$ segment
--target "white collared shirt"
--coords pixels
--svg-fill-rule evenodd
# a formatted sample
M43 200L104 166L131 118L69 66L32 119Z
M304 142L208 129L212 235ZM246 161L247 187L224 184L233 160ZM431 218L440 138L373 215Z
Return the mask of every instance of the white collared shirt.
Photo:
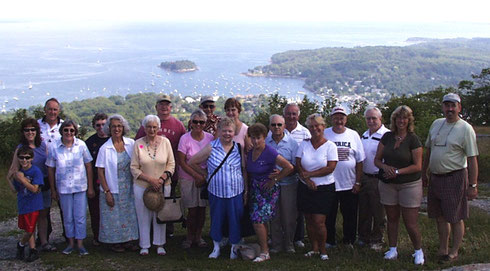
M378 145L383 135L390 130L383 125L374 133L370 135L368 130L362 135L361 140L363 145L366 158L363 163L363 172L369 174L377 174L379 170L374 164L374 159L377 151Z
M115 148L111 137L101 147L99 151L98 156L96 159L96 168L104 168L105 177L108 187L112 194L118 194L118 188L117 163L117 152ZM123 137L125 151L131 159L134 146L134 140L129 138ZM104 191L102 185L100 187L100 191Z
M56 125L52 127L46 122L45 122L41 119L39 119L38 122L40 126L40 130L41 132L40 136L44 142L45 140L48 145L53 142L60 139L61 137L59 130L60 127L63 122L62 118Z
M298 144L299 145L303 140L312 138L311 137L311 134L309 130L298 122L296 128L291 131L289 131L286 129L283 131L287 134L293 138Z

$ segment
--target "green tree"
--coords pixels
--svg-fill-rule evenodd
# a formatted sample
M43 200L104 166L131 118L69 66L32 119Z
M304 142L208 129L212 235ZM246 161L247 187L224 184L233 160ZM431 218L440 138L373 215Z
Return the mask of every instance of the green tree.
M472 75L473 81L465 80L460 82L458 86L462 93L463 115L466 117L467 121L475 125L489 125L488 121L490 114L490 67L482 70L479 75Z

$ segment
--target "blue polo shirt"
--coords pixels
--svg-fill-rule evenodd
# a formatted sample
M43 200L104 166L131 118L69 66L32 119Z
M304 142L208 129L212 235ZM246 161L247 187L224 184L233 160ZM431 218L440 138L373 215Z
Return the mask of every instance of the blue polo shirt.
M293 165L295 165L296 153L298 148L298 144L295 139L288 134L284 132L284 137L277 144L274 140L271 135L267 136L266 141L265 139L266 144L272 147L282 156L287 160ZM297 182L297 174L296 174L285 177L279 183L279 185L288 185ZM282 169L279 166L276 167L280 170Z

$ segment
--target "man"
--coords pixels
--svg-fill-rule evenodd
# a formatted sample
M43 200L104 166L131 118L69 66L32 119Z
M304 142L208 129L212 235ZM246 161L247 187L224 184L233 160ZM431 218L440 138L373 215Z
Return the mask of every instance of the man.
M471 125L459 117L462 107L460 98L457 94L449 93L444 96L442 108L445 117L435 120L431 126L426 143L427 150L423 165L422 181L429 185L428 194L428 216L436 219L439 238L439 248L438 253L441 262L449 262L457 259L459 250L464 234L464 219L468 218L469 208L467 201L477 197L477 183L478 169L477 158L478 152L475 133ZM452 246L449 250L449 236L452 230ZM430 173L430 180L427 175L427 168Z
M157 115L160 119L161 124L161 128L157 134L168 138L171 144L174 156L175 159L177 152L178 144L182 135L186 134L186 130L184 126L181 121L171 115L172 106L171 97L168 95L158 95L156 101L155 107L157 112ZM172 195L178 182L178 174L176 171L172 177ZM136 140L146 135L146 133L143 126L141 126L136 134L135 139ZM168 237L173 237L173 223L167 223L167 233ZM176 163L176 168L178 167L178 163Z
M332 127L325 129L324 134L325 138L336 144L339 160L333 173L335 179L336 197L329 214L328 213L326 221L327 233L327 240L326 247L334 247L336 244L335 235L336 237L336 228L335 230L337 212L339 205L343 218L343 243L352 246L356 240L357 226L358 193L360 189L363 164L362 162L365 158L364 150L359 136L357 132L346 127L347 119L347 114L345 109L341 105L333 108L331 113Z
M211 96L202 96L199 108L205 112L207 117L207 119L204 127L203 130L209 133L210 133L216 137L217 127L218 122L220 121L220 117L214 114L215 106L215 102L213 97Z
M45 115L44 117L38 120L39 126L40 124L41 138L48 144L56 140L61 138L61 133L60 135L59 128L63 121L59 116L60 112L60 104L56 98L49 98L45 103L44 109Z
M311 134L307 128L303 126L298 122L300 114L300 110L299 106L295 103L288 103L283 110L283 114L285 121L286 128L284 132L294 139L297 143L299 145L303 140L311 138ZM303 248L304 246L304 215L298 212L297 225L294 239L296 247Z
M100 182L98 178L97 169L95 163L92 163L93 171L93 184L95 195L96 196L92 198L88 198L88 204L90 215L92 232L94 237L92 242L94 246L98 246L101 244L98 242L100 218L99 199L100 190L99 188ZM103 113L97 113L92 120L92 127L95 129L96 133L88 138L85 142L94 160L98 159L97 158L100 147L109 139L109 136L105 134L103 128L107 120L108 116Z
M385 132L389 131L382 123L382 112L376 107L368 107L364 113L365 118L368 129L362 136L361 140L366 158L363 162L363 174L361 180L361 185L359 193L359 221L358 225L359 237L358 244L362 246L366 244L371 246L371 248L378 251L382 249L383 236L386 220L383 206L380 202L378 186L378 180L377 175L379 170L374 164L374 158L380 141Z
M276 214L271 223L271 252L275 253L280 251L284 248L287 253L294 253L295 251L293 243L296 226L297 212L296 200L297 190L297 174L294 173L282 179L279 183L280 187L280 193L276 210ZM271 133L266 139L266 144L277 150L277 152L292 164L295 165L295 158L298 145L296 141L288 135L284 133L285 127L285 122L282 116L275 114L270 117L269 126Z

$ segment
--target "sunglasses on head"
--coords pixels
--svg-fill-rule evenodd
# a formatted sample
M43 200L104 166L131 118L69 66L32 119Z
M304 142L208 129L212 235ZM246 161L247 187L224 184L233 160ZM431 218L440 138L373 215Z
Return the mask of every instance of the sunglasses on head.
M216 106L212 104L209 104L201 106L206 109L214 109L215 107Z
M280 127L284 124L280 123L271 123L272 128L273 127L277 127L275 126Z
M19 155L18 158L20 160L30 160L32 157L28 155Z
M66 128L65 129L64 127L63 132L68 133L68 132L73 133L75 132L75 129L71 128L72 129Z
M200 121L198 120L192 120L193 125L194 124L198 124L203 125L205 124L205 121L201 120Z
M23 131L26 132L35 132L36 130L36 128L24 128Z

